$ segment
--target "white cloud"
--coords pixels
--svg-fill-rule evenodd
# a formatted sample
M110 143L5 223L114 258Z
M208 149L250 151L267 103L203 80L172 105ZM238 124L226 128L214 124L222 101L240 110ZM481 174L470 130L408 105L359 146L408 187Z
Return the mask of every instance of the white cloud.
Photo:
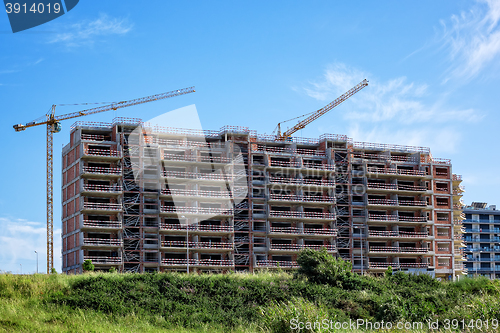
M46 265L46 228L45 223L40 222L28 221L24 219L8 218L4 217L0 219L0 270L16 272L19 268L19 264L23 264L25 273L31 271L28 267L34 267L36 255L33 251L38 251L39 261L39 271L44 273ZM61 268L61 229L54 229L54 266L59 272Z
M87 20L72 24L61 29L66 32L58 33L47 42L50 43L60 43L69 48L73 48L83 46L92 46L98 37L113 35L123 35L127 33L131 30L133 25L131 24L125 19L112 18L105 14L101 14L97 19L90 21Z
M442 20L441 23L443 27L442 35L440 40L447 49L449 53L450 67L444 82L448 81L452 78L459 78L463 80L467 80L475 77L491 65L495 65L500 55L500 1L496 0L478 0L478 4L467 12L463 12L459 15L453 15L448 21Z
M365 78L369 78L369 85L348 100L350 101L341 107L345 119L366 122L383 122L392 120L402 124L411 124L428 122L441 123L452 121L478 121L483 117L471 109L453 109L446 105L446 94L442 94L436 100L429 96L427 85L410 82L403 76L385 81L379 81L370 74L340 63L336 63L328 67L321 80L314 82L309 82L310 87L303 88L309 96L322 101L331 101L347 91ZM427 102L430 98L432 102Z

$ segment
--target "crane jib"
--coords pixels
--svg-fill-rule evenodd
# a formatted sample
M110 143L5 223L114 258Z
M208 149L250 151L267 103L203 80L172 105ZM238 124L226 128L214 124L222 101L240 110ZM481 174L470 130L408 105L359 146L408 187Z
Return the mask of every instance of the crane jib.
M310 123L333 109L368 85L368 81L369 80L365 79L358 84L326 106L320 109L313 114L307 118L301 121L290 129L282 134L278 132L278 137L277 135L276 140L281 141L285 140L298 130L302 129ZM279 123L278 126L279 129Z
M55 105L53 105L50 113L44 116L45 120L41 121L35 120L24 125L20 124L14 125L13 128L18 132L23 131L27 128L46 124L47 144L47 273L51 273L54 267L53 238L53 133L58 133L61 129L60 121L83 116L107 111L159 100L195 92L194 87L190 87L179 90L149 96L132 100L119 102L104 106L54 117Z

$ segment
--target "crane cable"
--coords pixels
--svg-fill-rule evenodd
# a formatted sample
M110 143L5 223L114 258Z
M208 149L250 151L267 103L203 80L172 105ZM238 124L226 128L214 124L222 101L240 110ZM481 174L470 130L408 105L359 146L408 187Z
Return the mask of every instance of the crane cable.
M278 124L272 132L273 136L276 131L279 125L283 124L283 123L287 122L304 117L312 114L318 111L312 111L314 112L307 113L300 116L296 117L283 121L279 123Z

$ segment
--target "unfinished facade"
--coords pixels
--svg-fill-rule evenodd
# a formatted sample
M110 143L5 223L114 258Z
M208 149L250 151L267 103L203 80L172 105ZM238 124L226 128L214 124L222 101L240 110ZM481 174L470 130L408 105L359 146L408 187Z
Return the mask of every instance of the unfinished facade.
M97 269L109 270L112 266L123 272L179 271L252 271L271 268L293 269L297 267L297 253L304 248L319 249L323 247L331 254L351 261L355 271L382 273L389 266L396 270L424 271L441 278L450 279L463 274L461 177L453 174L450 160L433 159L428 148L354 142L346 136L324 134L318 139L293 138L283 142L241 127L224 127L219 131L199 131L151 126L138 119L117 118L113 123L76 123L72 128L70 142L63 150L63 232L63 272L81 273L83 260L90 259ZM151 158L157 159L158 163L150 163Z

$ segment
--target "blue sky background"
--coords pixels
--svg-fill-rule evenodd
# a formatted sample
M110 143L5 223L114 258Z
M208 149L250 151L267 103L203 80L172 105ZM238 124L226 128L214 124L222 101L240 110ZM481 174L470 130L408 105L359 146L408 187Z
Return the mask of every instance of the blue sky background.
M498 164L500 37L500 1L430 0L408 1L239 1L108 1L82 1L70 12L51 22L23 32L12 34L6 14L0 14L0 92L2 156L2 191L0 195L0 270L26 273L36 270L35 249L39 252L40 271L45 271L45 128L39 126L16 134L11 125L27 122L44 115L52 104L115 101L135 98L194 85L197 93L78 119L109 122L116 116L150 119L168 111L195 103L204 129L218 129L225 125L241 125L270 135L278 122L321 108L366 77L371 84L345 103L297 134L315 138L324 133L346 134L358 141L414 145L430 147L434 157L452 158L454 172L464 176L465 202L480 201L500 205ZM60 203L61 147L69 141L70 120L64 123L62 132L55 135L55 267L61 270ZM56 114L80 110L72 107L57 107Z

